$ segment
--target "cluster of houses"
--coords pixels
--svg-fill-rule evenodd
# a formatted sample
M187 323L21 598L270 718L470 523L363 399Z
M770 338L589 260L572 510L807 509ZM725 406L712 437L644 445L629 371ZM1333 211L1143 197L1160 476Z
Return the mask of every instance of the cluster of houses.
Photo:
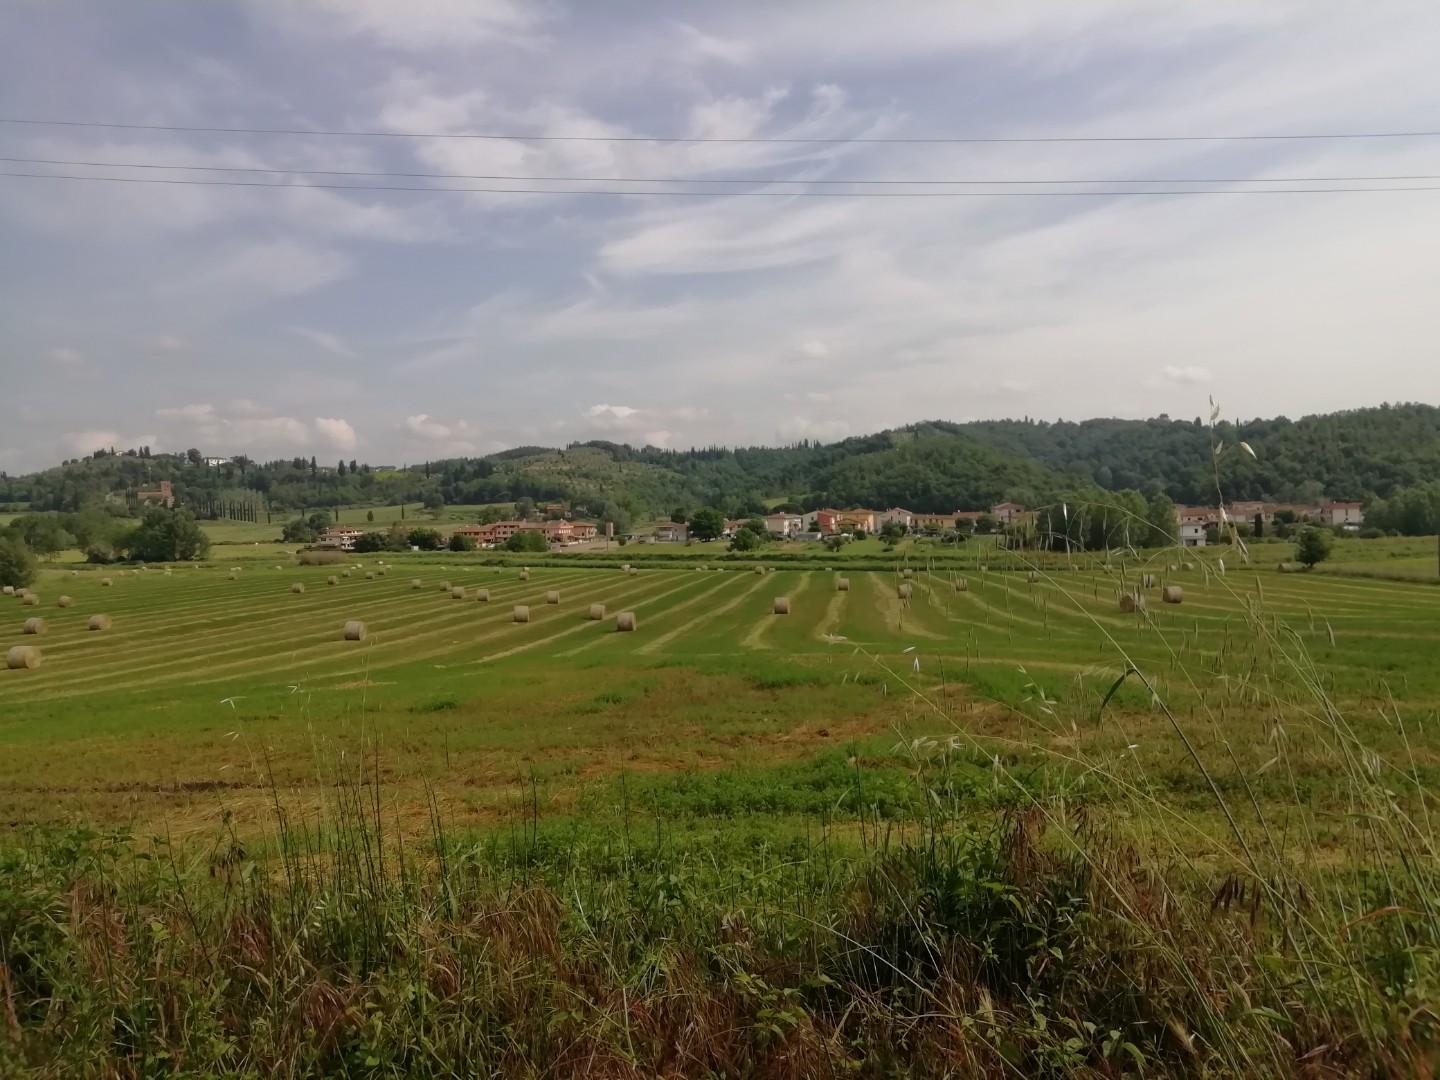
M589 542L597 539L598 527L592 523L560 519L537 521L507 520L484 524L463 524L450 529L450 534L466 536L473 540L477 547L491 547L503 544L518 532L533 531L541 533L550 545L564 545ZM356 542L367 530L354 526L338 525L327 529L319 541L319 546L348 551L353 550Z
M980 518L989 516L1001 529L1033 519L1034 514L1019 503L1003 502L986 511L954 511L946 513L919 513L896 507L882 511L863 509L819 509L803 513L775 513L759 516L767 532L773 536L802 541L814 541L838 534L876 533L892 522L900 524L910 531L950 530L973 526ZM667 521L655 522L649 537L635 537L658 543L685 543L689 538L686 524ZM754 518L727 519L723 535L729 537L748 525Z
M1348 529L1359 529L1364 519L1362 504L1354 501L1307 503L1275 503L1256 501L1236 501L1226 507L1223 515L1218 507L1180 506L1176 509L1179 539L1182 545L1188 547L1202 547L1206 545L1208 531L1220 527L1226 522L1253 526L1257 521L1265 527L1287 520Z

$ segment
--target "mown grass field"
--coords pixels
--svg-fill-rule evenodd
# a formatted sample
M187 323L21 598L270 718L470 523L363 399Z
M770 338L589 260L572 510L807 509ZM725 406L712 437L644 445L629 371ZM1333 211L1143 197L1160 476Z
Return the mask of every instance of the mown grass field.
M1270 696L1294 697L1306 690L1281 664L1286 647L1304 648L1328 691L1385 747L1389 729L1368 719L1392 700L1420 723L1440 698L1440 595L1429 587L1267 572L1156 569L1143 615L1121 613L1117 592L1139 587L1138 570L1054 572L1031 584L1021 572L916 571L909 601L898 597L899 572L724 569L645 570L630 577L610 567L537 565L523 582L515 567L440 554L357 558L336 586L325 583L339 568L246 563L233 580L224 563L140 571L49 570L40 581L41 608L21 608L8 597L4 645L38 643L46 657L41 669L0 674L0 821L25 822L88 818L203 830L227 811L264 815L272 779L293 794L320 783L317 772L370 735L381 740L385 772L417 807L433 784L462 821L495 821L537 782L559 811L578 804L587 784L608 782L628 770L651 775L728 768L759 768L848 746L880 765L899 762L893 748L921 735L995 738L1024 758L1027 744L1085 743L1094 753L1123 749L1123 767L1157 772L1176 798L1206 812L1161 716L1133 684L1123 685L1110 707L1113 722L1094 723L1095 705L1129 662L1142 668L1172 707L1191 717L1222 707L1196 738L1234 740L1234 753L1257 766L1270 752L1262 739ZM1245 623L1256 614L1286 629L1273 647L1255 642ZM1058 706L1077 711L1085 726L1045 732ZM1302 769L1322 789L1331 763L1318 753ZM341 626L354 617L369 627L364 643L341 641ZM49 624L44 638L21 636L21 621L38 612ZM634 610L640 630L615 633L613 614ZM113 616L111 631L87 632L86 617L97 611ZM1161 603L1161 586L1182 585L1183 604ZM530 623L512 622L515 604L530 606ZM777 596L791 599L791 615L771 613ZM1433 748L1421 745L1416 764L1430 770ZM467 600L453 600L441 582L467 588ZM589 620L590 604L606 604L606 620ZM76 598L72 609L54 607L61 592ZM1043 762L1060 784L1064 765Z

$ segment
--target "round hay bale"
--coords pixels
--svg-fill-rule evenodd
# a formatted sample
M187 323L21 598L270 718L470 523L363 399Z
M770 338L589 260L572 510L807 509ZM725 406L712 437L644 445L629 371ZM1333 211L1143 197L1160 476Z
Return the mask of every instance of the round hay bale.
M293 582L290 586L289 593L296 594L302 594L305 590L305 585L301 582Z
M61 608L68 608L73 606L75 602L73 598L67 595L63 595L58 598L57 606Z
M357 620L347 620L343 627L343 639L347 641L364 641L366 634L366 627L363 621Z
M602 603L595 603L590 605L589 612L589 619L597 621L605 619L606 613L606 606Z
M1189 572L1194 570L1195 566L1193 562L1187 562L1189 561L1180 563L1182 571Z
M78 577L79 572L75 570L70 570L70 577ZM169 572L168 567L165 572L167 573Z
M908 567L902 569L902 576L907 579L913 578L913 569Z
M627 563L621 565L621 571L628 574L631 569L631 565Z
M339 577L336 575L329 575L327 578L327 584L331 586L339 585Z
M349 569L347 569L342 572L342 577L347 578L351 577L352 571Z
M1162 590L1162 599L1164 603L1171 604L1180 604L1183 600L1183 590L1181 586L1175 585L1166 585Z
M463 586L452 587L450 593L451 599L462 600L466 599L466 592Z
M25 620L22 629L22 633L26 635L42 636L46 633L47 629L46 621L42 618L32 617Z
M489 589L481 588L476 590L475 600L482 602L488 602L490 599Z
M836 592L846 592L850 591L850 579L843 577L836 579L834 587Z
M383 577L387 575L387 570L383 568L376 571L376 575L379 577Z
M15 595L16 590L15 590L14 586L6 585L0 591L4 595Z
M513 607L512 618L513 622L518 623L528 623L530 620L530 610L528 606L524 605L517 605Z
M958 592L964 592L968 591L968 580L962 577L956 579L954 582L954 589Z
M114 584L110 577L102 577L99 582L101 587L110 587Z
M909 600L912 594L912 585L908 582L901 582L897 587L897 597L902 600Z
M639 568L633 566L628 569L627 574L629 576L637 576L639 572Z
M791 611L790 599L784 596L774 597L772 609L774 615L788 615Z
M31 592L27 592L21 599L21 606L27 606L32 607L40 605L41 599L38 594Z
M11 670L33 670L41 666L44 657L38 648L31 646L14 646L8 650L6 657L6 667Z
M554 589L546 592L545 601L546 603L552 605L558 605L560 602L560 593Z
M112 624L111 616L104 614L97 614L92 616L88 619L87 626L88 631L106 631L110 629Z
M527 568L519 572L518 579L522 581L528 581L531 576Z
M441 592L449 592L452 587L451 583L448 581L441 581L439 588Z
M1037 583L1040 579L1040 575L1038 571L1032 570L1027 572L1026 579L1028 583Z
M1172 573L1177 571L1177 564L1171 563L1167 567L1167 571Z
M763 575L765 571L764 567L758 565L754 567L754 573L758 575Z
M1155 585L1155 578L1153 574L1149 573L1146 573L1141 576L1141 587L1147 589L1153 588Z
M628 611L622 611L616 615L616 632L634 632L637 628L637 621L634 612Z
M366 571L364 575L366 580L373 580L376 574L372 571Z
M1146 605L1143 594L1135 594L1125 593L1120 596L1119 601L1119 606L1121 611L1127 613L1132 613L1143 611Z
M283 569L282 566L277 564L272 567L273 570L279 571Z
M412 590L421 590L423 587L423 582L420 578L411 579L411 586Z

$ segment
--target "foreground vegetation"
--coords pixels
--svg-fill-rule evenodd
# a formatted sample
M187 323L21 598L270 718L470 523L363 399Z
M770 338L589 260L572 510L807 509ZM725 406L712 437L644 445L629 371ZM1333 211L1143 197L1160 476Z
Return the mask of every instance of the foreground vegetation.
M1431 659L1440 621L1430 586L1219 567L1217 553L1072 559L1046 552L1038 581L990 553L946 567L903 544L884 573L847 568L848 591L820 568L647 569L634 576L583 558L533 564L529 578L474 553L364 557L361 568L244 561L135 572L43 569L45 666L0 677L0 925L4 1061L43 1075L322 1074L479 1075L1342 1075L1421 1073L1436 1053L1437 865L1429 801L1440 767L1431 721L1440 683ZM586 618L592 602L639 614L634 635ZM340 622L359 616L371 632L362 644L338 640ZM92 609L114 616L110 632L82 629ZM1122 614L1118 594L1145 594L1142 612ZM1165 584L1185 590L1180 606L1159 602ZM532 622L511 622L512 604L529 603ZM792 599L792 615L770 614L776 595Z

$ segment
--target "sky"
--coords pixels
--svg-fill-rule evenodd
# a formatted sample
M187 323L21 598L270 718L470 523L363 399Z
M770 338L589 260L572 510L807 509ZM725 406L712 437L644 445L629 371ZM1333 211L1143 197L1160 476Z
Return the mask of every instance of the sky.
M1212 395L1229 417L1293 415L1440 396L1434 352L1440 315L1440 191L1117 196L993 180L1101 180L1082 191L1173 190L1178 180L1250 181L1242 187L1327 187L1272 178L1437 176L1357 186L1440 186L1440 137L1184 141L895 142L969 137L1028 139L1392 132L1440 128L1440 6L1427 2L1059 0L1026 3L668 2L525 0L133 0L0 0L0 119L191 127L505 135L497 139L211 133L0 122L1 172L277 183L267 188L0 177L0 468L14 474L109 446L396 464L595 438L676 448L834 439L924 419L1207 416ZM306 183L677 191L605 177L743 181L685 187L719 196L300 189ZM347 172L603 178L584 183L137 169L134 164ZM964 197L855 197L856 192L962 191L920 180L979 180ZM814 183L856 179L907 181L891 186Z

